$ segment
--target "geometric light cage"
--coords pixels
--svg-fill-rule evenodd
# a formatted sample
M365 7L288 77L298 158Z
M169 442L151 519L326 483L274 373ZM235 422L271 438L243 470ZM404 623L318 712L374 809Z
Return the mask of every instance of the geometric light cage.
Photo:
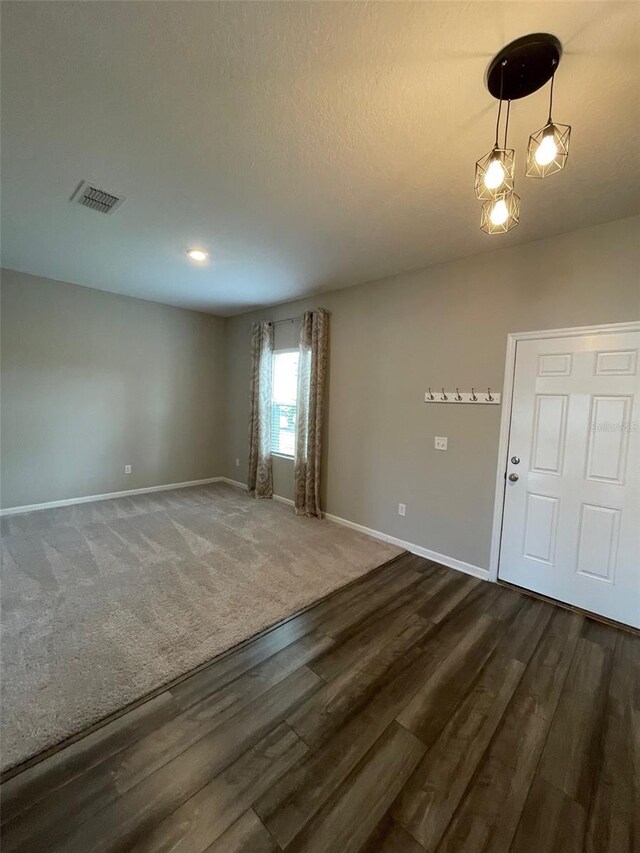
M497 147L476 162L475 173L475 190L477 198L481 200L488 199L493 199L512 191L514 187L515 159L515 149L501 149ZM497 184L496 173L499 177L502 170L502 180Z
M514 192L508 192L496 199L489 199L482 204L481 221L481 230L488 234L505 233L516 227L520 220L520 197Z
M543 178L551 174L561 171L564 167L568 158L571 129L569 125L550 123L531 135L528 143L526 173L527 177ZM544 142L546 149L541 148ZM551 144L549 137L553 140ZM555 152L552 150L555 145Z

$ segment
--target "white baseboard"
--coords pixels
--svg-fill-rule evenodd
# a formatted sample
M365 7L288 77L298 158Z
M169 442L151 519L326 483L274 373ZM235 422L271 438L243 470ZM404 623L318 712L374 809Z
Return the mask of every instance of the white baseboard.
M243 483L224 476L217 478L219 482L224 482L230 485L235 486L247 491L247 487L246 483Z
M284 504L291 506L295 506L295 504L294 500L281 496L273 494L273 499Z
M454 569L484 580L489 580L489 571L478 566L439 553L356 523L329 513L325 513L324 518L330 521L403 548L412 553ZM246 485L226 477L221 477L220 480L234 486L237 486L246 490ZM295 505L293 500L273 494L274 500L291 506Z
M239 487L245 491L247 490L246 484L239 482L227 477L220 477L219 480L233 486ZM277 501L290 506L294 506L294 501L288 498L278 495L273 494L273 500Z
M324 517L330 521L403 548L412 553L451 568L487 581L489 577L489 571L478 566L439 553L356 523L332 514L325 513Z
M221 481L226 478L218 477L140 488L96 495L85 496L42 503L0 509L0 516L6 516L51 508L68 506L90 502L137 495L209 484Z

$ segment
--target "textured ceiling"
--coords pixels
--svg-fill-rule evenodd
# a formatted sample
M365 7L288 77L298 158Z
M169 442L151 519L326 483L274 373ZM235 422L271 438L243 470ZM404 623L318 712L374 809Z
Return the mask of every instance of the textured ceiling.
M228 3L186 2L2 2L2 262L5 267L149 299L224 314L373 279L629 215L640 210L638 78L639 4L610 2ZM522 222L511 234L488 237L479 231L479 205L473 195L473 164L492 147L496 104L484 89L483 76L489 59L507 41L534 30L556 33L566 48L557 79L555 119L574 125L568 169L542 182L523 178L526 138L546 120L547 95L544 90L512 106L511 143L517 148L517 189L522 197ZM67 201L83 177L128 197L115 214L105 217ZM185 248L201 244L211 252L210 264L198 268L184 257Z

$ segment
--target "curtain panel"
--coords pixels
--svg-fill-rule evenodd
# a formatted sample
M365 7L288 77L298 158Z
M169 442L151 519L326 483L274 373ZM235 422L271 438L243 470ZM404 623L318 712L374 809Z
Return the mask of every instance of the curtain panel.
M251 354L250 401L248 491L257 498L271 498L273 494L273 484L271 446L272 359L273 353L273 327L270 322L254 322L252 327Z
M295 512L299 515L321 517L320 494L322 443L322 427L324 415L328 341L328 313L323 309L303 313L299 350L299 365L294 472L295 488Z

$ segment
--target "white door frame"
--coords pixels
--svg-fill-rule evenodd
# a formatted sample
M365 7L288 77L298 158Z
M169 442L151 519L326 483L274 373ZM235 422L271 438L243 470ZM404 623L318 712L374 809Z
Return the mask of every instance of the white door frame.
M631 322L535 331L508 333L502 401L502 407L493 519L488 581L497 582L498 572L506 485L505 476L507 462L513 390L515 375L516 345L518 341L525 340L579 336L586 334L597 335L626 332L640 332L640 320Z

